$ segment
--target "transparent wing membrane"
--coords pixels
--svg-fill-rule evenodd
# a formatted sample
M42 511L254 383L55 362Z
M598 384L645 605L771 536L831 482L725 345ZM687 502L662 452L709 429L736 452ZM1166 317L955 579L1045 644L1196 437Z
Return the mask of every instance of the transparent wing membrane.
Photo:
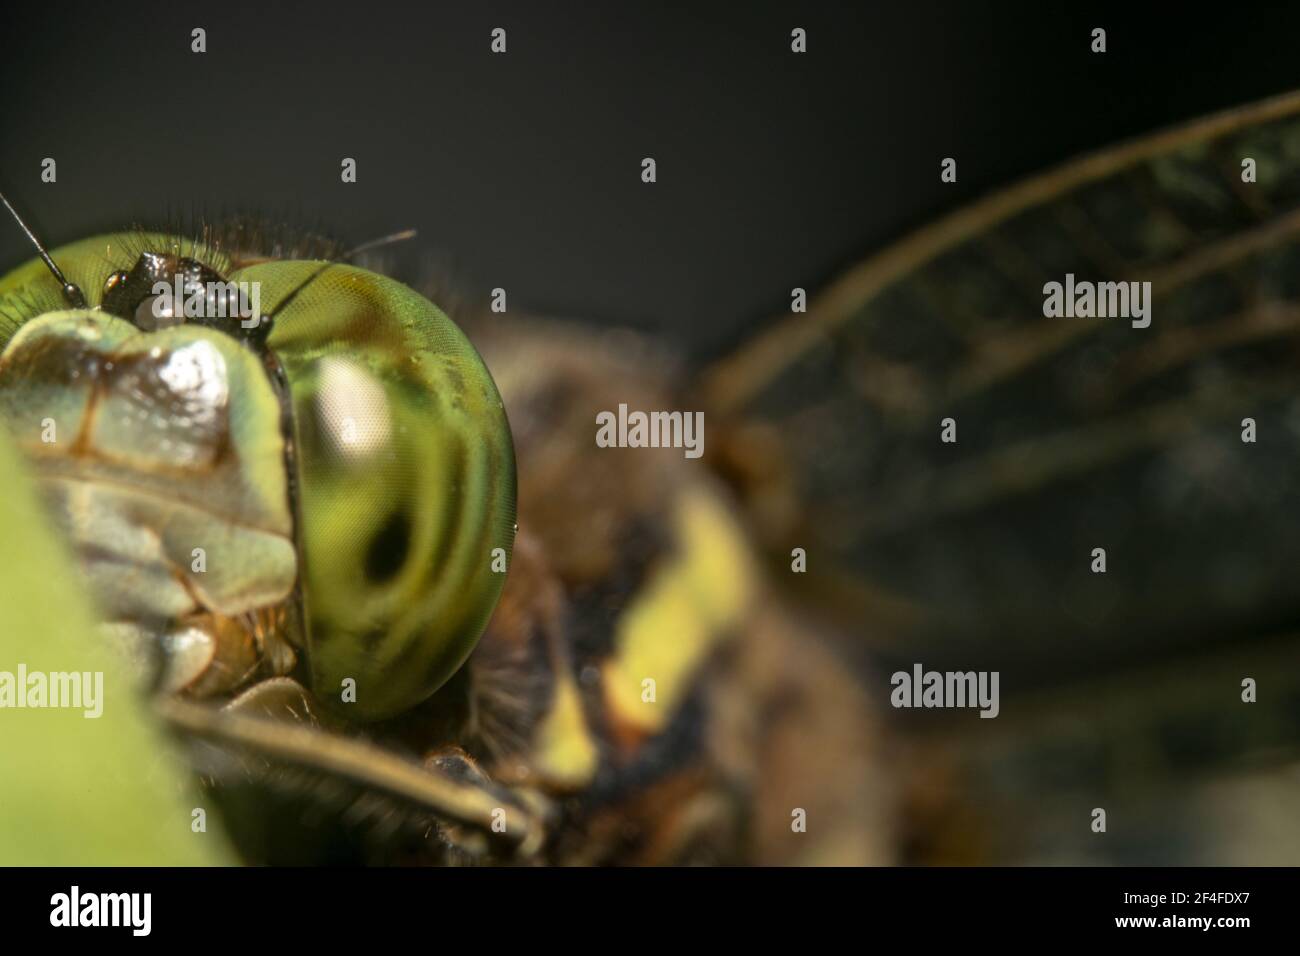
M1225 628L1268 631L1297 610L1290 568L1300 549L1297 489L1296 291L1300 289L1300 99L1294 96L1103 154L1004 193L882 253L829 289L812 309L713 370L708 382L713 398L775 422L799 464L802 499L812 504L797 534L808 536L832 570L851 569L923 610L907 653L988 645L1048 676L1066 656L1119 657L1228 636ZM1151 282L1151 327L1137 329L1125 318L1044 317L1044 285L1069 275L1078 280ZM785 336L784 360L758 374L762 355ZM1106 548L1108 573L1091 573L1091 551ZM1256 442L1242 442L1243 417L1256 420ZM1254 158L1258 181L1242 183L1244 158ZM953 418L956 442L941 442L942 421Z
M1300 96L1290 94L1088 157L991 197L881 251L707 373L705 387L714 407L769 423L788 450L802 512L774 544L808 548L808 587L815 596L839 598L856 634L886 668L1001 671L1002 715L988 722L963 711L917 712L904 728L921 729L925 759L910 768L923 805L945 807L919 824L918 858L993 860L1102 852L1060 837L1090 834L1078 815L1107 801L1149 824L1145 845L1110 843L1110 859L1174 858L1221 805L1208 797L1169 801L1173 780L1228 780L1279 801L1285 790L1267 769L1292 766L1300 740L1300 670L1296 669L1300 550ZM1046 316L1047 283L1149 283L1149 327L1138 317ZM935 835L959 816L940 791L980 806L1017 806L1015 833L979 825ZM1283 827L1264 859L1300 844L1300 835ZM1243 678L1269 688L1268 701L1241 702ZM1212 832L1202 847L1212 860L1225 843Z

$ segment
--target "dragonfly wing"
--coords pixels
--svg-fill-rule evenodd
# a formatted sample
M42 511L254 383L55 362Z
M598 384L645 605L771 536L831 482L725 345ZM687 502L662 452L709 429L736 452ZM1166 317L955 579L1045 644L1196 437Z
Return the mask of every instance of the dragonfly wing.
M787 317L707 371L704 394L723 415L757 419L781 438L802 510L770 539L782 548L805 547L812 594L836 597L873 659L902 669L999 670L1003 703L998 721L950 712L917 735L936 764L917 758L918 794L964 791L1010 827L955 825L955 804L940 798L923 814L936 858L985 860L1084 852L1062 834L1089 839L1087 812L1113 797L1161 832L1115 843L1115 858L1191 859L1201 816L1169 810L1175 779L1293 762L1300 745L1300 677L1294 628L1300 621L1300 348L1300 96L1293 93L1092 155L985 199L872 256L814 298L807 313ZM1053 315L1052 283L1071 284L1123 283L1131 298L1125 315ZM1244 679L1269 687L1269 701L1242 702ZM1230 854L1207 836L1196 851L1224 860ZM1300 832L1273 842L1300 855Z
M1297 387L1300 270L1300 97L1287 97L1102 153L999 194L884 251L831 286L812 306L712 369L707 384L716 406L755 413L778 429L798 465L810 567L851 572L888 589L922 611L905 644L908 656L990 649L1029 680L1051 680L1067 663L1086 667L1274 630L1300 610L1291 569L1300 552L1300 391ZM1045 318L1044 285L1077 281L1151 282L1151 326L1137 329L1128 318ZM1094 548L1106 549L1106 574L1093 573ZM1245 158L1254 159L1256 182L1241 181ZM1244 418L1255 420L1255 442L1243 442ZM943 441L946 418L956 441Z

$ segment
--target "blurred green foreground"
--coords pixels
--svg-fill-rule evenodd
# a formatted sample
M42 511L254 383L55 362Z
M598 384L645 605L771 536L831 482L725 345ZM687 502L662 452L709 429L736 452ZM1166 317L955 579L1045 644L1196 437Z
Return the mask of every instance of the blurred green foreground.
M88 719L83 708L36 708L0 707L0 865L195 865L230 862L216 819L206 820L207 832L192 831L192 811L200 805L190 790L159 727L152 722L132 681L110 649L98 641L70 559L45 527L39 502L8 436L0 434L0 533L5 561L0 579L0 680L17 679L20 664L31 672L103 672L102 714Z

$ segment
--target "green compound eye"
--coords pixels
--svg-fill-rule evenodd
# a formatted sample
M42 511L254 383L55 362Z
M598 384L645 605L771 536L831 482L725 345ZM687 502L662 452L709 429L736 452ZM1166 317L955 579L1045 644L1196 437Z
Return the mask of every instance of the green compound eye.
M400 283L355 267L335 264L308 281L320 263L269 262L232 273L232 280L261 282L263 302L275 303L307 282L277 317L268 343L283 365L291 391L297 437L302 576L313 683L322 700L337 700L346 677L356 680L355 712L361 717L390 715L424 699L454 673L472 650L498 599L505 578L493 556L509 556L515 529L515 467L510 433L499 394L483 362L458 328L435 306Z
M231 283L258 283L262 313L275 315L267 346L285 409L278 424L266 402L229 397L230 432L237 460L254 444L237 436L283 434L297 552L297 576L303 609L300 633L288 635L305 652L316 697L354 719L379 719L399 713L430 696L463 664L479 638L501 594L515 530L515 468L512 441L500 396L482 360L456 325L433 304L395 280L349 265L307 261L266 261L231 271L229 260L204 249L205 263ZM95 308L114 273L129 270L143 249L197 257L191 244L164 235L101 236L55 250L51 255ZM59 285L37 260L0 279L0 345L7 345L19 326L40 315L66 310ZM6 383L6 410L35 411L29 389ZM6 351L8 381L23 378L23 356ZM216 330L195 328L190 338L218 337L223 355L234 344ZM258 480L257 487L280 488L282 483ZM259 467L280 458L263 454Z

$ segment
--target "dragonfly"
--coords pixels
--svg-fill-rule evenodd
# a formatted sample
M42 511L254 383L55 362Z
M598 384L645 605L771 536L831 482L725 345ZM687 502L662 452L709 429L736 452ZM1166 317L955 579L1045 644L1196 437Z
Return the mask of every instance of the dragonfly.
M517 394L541 389L507 414L492 374L459 328L427 298L391 278L350 263L352 252L277 248L251 227L237 223L190 240L144 230L94 238L46 252L0 281L6 337L0 368L0 412L41 487L57 532L71 544L103 619L103 639L125 649L164 722L184 736L244 858L254 862L730 862L752 858L866 859L881 851L849 776L866 773L867 757L851 747L845 787L819 790L751 827L755 792L775 761L798 768L801 742L762 745L755 690L799 711L814 695L837 696L860 735L869 718L859 688L818 651L814 627L781 627L782 608L764 598L751 545L721 484L678 453L592 462L589 404L634 396L644 408L668 402L666 383L642 357L609 352L591 381L559 349L546 358L547 382L526 380L545 344L565 341L558 330L514 330L511 341L535 340L527 366L494 357L495 377ZM803 838L802 815L838 817L817 803L834 800L859 839ZM806 668L793 672L777 666L801 634ZM516 528L516 452L527 457L518 497L530 518ZM744 654L726 648L744 630Z
M341 245L268 235L248 224L210 227L194 239L137 231L52 250L0 280L4 414L33 459L40 383L73 366L105 375L102 349L52 351L30 329L87 311L108 324L155 321L145 279L183 275L263 279L270 328L226 344L201 328L120 329L131 353L149 355L149 335L208 341L259 390L288 515L278 603L211 624L207 644L155 612L133 645L159 719L181 737L244 858L259 862L565 863L1212 862L1296 859L1297 825L1267 815L1252 829L1224 808L1288 804L1300 726L1294 587L1297 401L1292 356L1300 171L1300 96L1291 95L1211 117L1075 161L978 202L868 257L813 298L807 311L776 318L727 356L692 366L666 343L577 323L459 308L448 321L437 289L360 267ZM891 709L889 674L913 666L1001 673L1000 716ZM709 439L698 462L673 449L599 448L596 416L619 407L703 410ZM435 580L443 564L386 524L400 481L421 510L449 516L487 507L456 584ZM405 555L421 582L392 611L419 595L446 638L408 651L399 631L367 628L367 567L388 572ZM1064 280L1150 282L1152 323L1045 316L1044 289ZM497 450L487 469L418 481L446 460L419 409L469 388L484 400L464 415L461 442ZM411 444L382 476L363 465L340 480L341 423L365 419L361 445L399 430L404 416ZM1109 813L1104 834L1089 826L1098 807Z

